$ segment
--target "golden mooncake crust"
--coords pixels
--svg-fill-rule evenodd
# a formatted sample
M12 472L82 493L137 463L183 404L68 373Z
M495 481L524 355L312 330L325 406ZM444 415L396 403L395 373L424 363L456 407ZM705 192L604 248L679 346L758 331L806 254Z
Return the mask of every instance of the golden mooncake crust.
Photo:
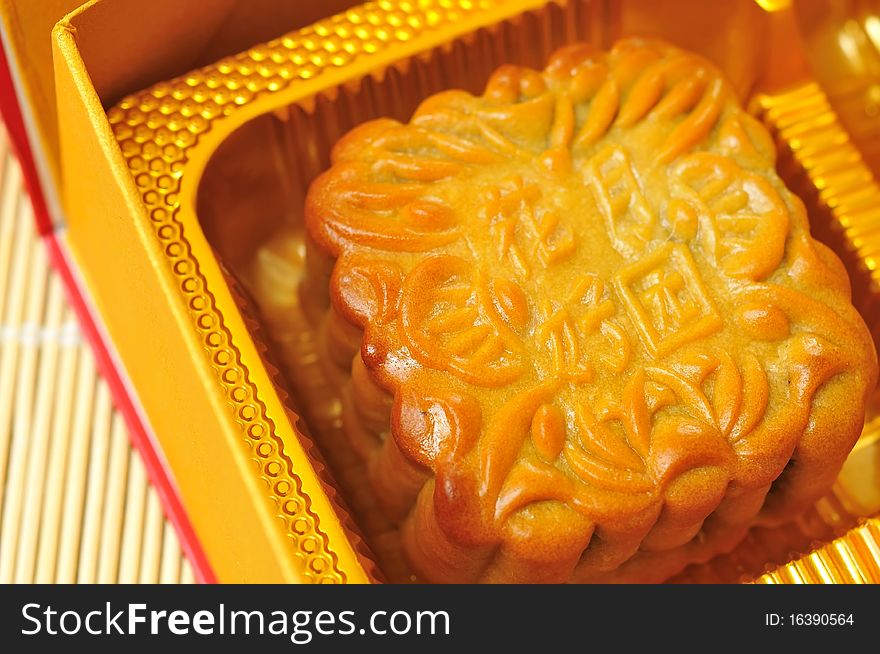
M349 360L352 336L341 337L340 316L363 332L347 392L349 431L367 444L373 489L390 515L401 522L406 552L419 576L436 581L654 581L736 544L750 524L786 518L827 490L861 430L865 400L876 382L876 358L869 332L850 302L847 274L833 252L811 238L803 205L776 177L774 146L765 130L743 111L730 87L711 63L662 42L627 38L605 53L579 43L556 52L543 72L512 66L499 68L480 97L452 90L426 99L407 124L385 119L363 124L336 144L332 167L313 183L305 203L310 246L335 260L329 286L331 307L325 320L325 358ZM390 407L390 438L379 428Z

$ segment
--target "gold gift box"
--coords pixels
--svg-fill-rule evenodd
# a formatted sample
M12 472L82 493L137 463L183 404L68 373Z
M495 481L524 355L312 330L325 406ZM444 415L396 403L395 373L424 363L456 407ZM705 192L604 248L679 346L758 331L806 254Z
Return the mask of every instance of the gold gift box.
M406 578L395 566L394 540L371 511L356 470L339 451L338 405L313 362L314 342L294 284L302 272L302 199L309 182L326 166L333 141L358 122L384 114L405 119L425 96L451 86L478 92L493 69L506 61L539 67L557 46L580 39L606 46L627 33L658 35L705 55L720 66L779 143L779 172L808 205L814 232L839 251L851 272L855 302L878 337L877 258L880 253L880 190L818 84L809 76L787 2L743 0L729 3L571 0L384 0L364 4L303 2L295 13L281 3L217 0L183 8L173 1L102 0L76 9L55 27L53 39L61 202L66 219L62 239L103 321L166 466L214 577L220 581L353 583ZM880 476L880 412L871 406L865 432L831 494L786 528L755 529L735 552L687 569L677 581L880 582ZM279 291L253 262L261 256L288 266ZM220 57L297 23L302 27L236 55ZM253 297L278 292L278 305L258 306Z

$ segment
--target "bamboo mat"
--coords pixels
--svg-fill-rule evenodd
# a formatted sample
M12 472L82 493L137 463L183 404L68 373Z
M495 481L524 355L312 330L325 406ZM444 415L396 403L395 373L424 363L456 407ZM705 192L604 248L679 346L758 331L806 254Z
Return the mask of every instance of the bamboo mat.
M193 583L193 573L164 514L156 490L149 485L141 458L131 447L122 417L114 408L107 385L97 374L92 353L83 339L71 308L66 303L61 278L50 269L45 248L36 234L31 205L23 190L21 171L8 146L7 135L0 124L0 583Z

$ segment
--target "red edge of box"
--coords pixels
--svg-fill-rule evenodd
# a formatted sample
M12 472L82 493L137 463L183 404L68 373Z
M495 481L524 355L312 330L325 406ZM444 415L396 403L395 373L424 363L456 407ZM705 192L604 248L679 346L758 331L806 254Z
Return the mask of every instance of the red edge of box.
M191 563L197 583L216 583L218 582L185 511L174 483L164 466L146 425L142 419L98 327L96 320L54 230L40 182L7 59L5 45L0 42L0 116L5 124L13 152L17 157L22 170L25 187L32 204L38 231L46 245L52 267L61 275L69 302L74 309L84 334L93 351L99 371L109 386L116 407L122 414L127 425L131 442L143 459L149 480L157 490L166 514L176 530L184 552Z

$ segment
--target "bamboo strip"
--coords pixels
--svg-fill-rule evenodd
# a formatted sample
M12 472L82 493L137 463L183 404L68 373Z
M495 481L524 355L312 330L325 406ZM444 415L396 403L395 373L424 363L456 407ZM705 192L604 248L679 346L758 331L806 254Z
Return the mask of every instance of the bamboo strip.
M160 574L159 583L166 584L176 584L180 583L180 574L182 557L176 535L170 522L166 519L164 523Z
M57 400L52 408L53 419L52 426L51 447L46 465L47 475L47 484L41 514L41 526L35 580L39 583L51 583L55 580L58 544L58 536L61 525L61 513L66 473L65 466L68 456L70 441L70 428L72 417L77 366L77 362L81 355L80 348L68 342L62 350L59 370L58 391ZM71 313L69 309L67 315L69 319Z
M155 489L147 486L147 500L142 541L141 561L140 561L138 582L153 584L159 582L160 564L160 559L162 551L162 533L164 518L159 497Z
M95 583L97 579L98 559L101 540L101 519L105 504L104 498L105 492L113 411L108 386L102 382L97 387L94 419L89 459L89 467L77 578L77 583Z
M136 583L138 579L138 570L140 561L142 540L141 535L143 530L147 484L143 463L136 451L132 450L130 454L128 487L126 496L125 511L119 570L119 583Z
M181 563L180 584L188 584L190 585L195 583L195 578L193 570L191 565L186 558L181 558Z
M4 498L3 515L0 524L0 583L11 583L13 577L24 494L25 471L32 427L31 422L39 346L35 343L21 343L21 359L15 379L16 386L13 413L12 440L9 456L8 488ZM25 324L39 324L43 315L48 273L48 264L42 244L32 237L29 244L31 251L28 282L29 290L25 315Z
M107 475L106 502L102 518L100 552L98 562L98 583L115 583L117 579L124 505L126 484L128 473L128 463L129 445L122 418L118 414L114 414L111 430L111 444Z
M53 339L42 344L39 350L39 362L36 397L32 409L32 426L27 463L22 516L17 548L17 555L14 578L16 583L32 583L34 579L41 513L45 486L52 483L52 475L46 464L50 443L51 412L47 408L55 405L59 342ZM50 278L45 320L45 325L56 329L60 326L65 307L61 283L57 275Z
M21 323L25 306L27 273L31 256L34 249L32 233L24 224L23 211L17 209L14 216L0 216L4 222L8 220L17 227L8 268L6 269L9 282L9 292L0 324L17 325ZM21 343L16 340L0 345L0 526L5 512L4 508L6 494L8 461L10 454L13 430L12 419L16 385L7 381L16 379L17 365ZM23 201L16 206L20 207Z
M97 376L94 360L87 352L82 352L79 362L75 408L65 483L64 499L56 575L56 583L73 583L76 578L76 568L81 532L90 436L95 387L97 382Z
M2 184L6 171L15 166L11 166L12 153L9 148L8 140L8 136L3 126L0 126L0 184Z
M13 269L11 265L13 249L12 245L16 232L18 207L22 200L20 189L22 183L19 166L9 166L2 183L2 200L0 200L0 271L4 271L4 275L0 279L0 321L4 320L4 314L7 298L14 286L10 273ZM5 153L0 150L0 159L6 159ZM20 226L25 229L25 225Z
M0 340L0 581L49 583L54 581L113 582L118 580L171 583L194 579L191 568L184 561L175 532L163 516L157 493L147 483L142 463L130 447L123 422L113 409L108 386L97 377L91 353L79 341L72 313L65 304L59 278L49 271L43 245L35 233L31 206L24 194L21 172L9 150L6 134L0 125ZM128 503L135 510L123 512Z

